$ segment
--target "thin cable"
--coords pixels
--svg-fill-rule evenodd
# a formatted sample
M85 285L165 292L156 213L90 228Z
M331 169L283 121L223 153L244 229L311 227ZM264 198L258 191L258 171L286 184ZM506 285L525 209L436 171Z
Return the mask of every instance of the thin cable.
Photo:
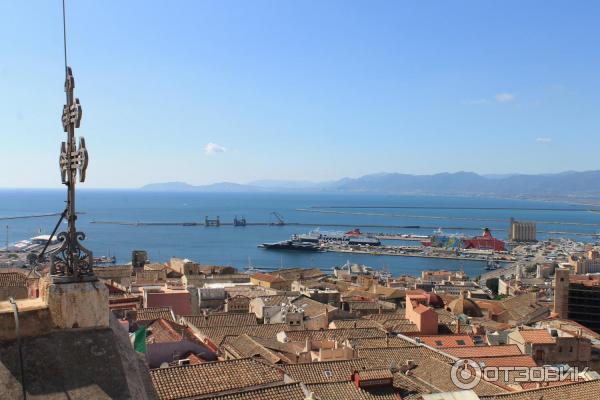
M68 66L67 61L67 46L66 25L66 11L65 0L62 0L63 25L63 34L64 54L65 74L65 78L67 75L67 70Z

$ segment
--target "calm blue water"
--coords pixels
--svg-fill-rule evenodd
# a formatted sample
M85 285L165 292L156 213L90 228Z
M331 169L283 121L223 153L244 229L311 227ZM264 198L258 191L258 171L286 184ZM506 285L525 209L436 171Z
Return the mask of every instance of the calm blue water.
M456 228L464 227L469 228L460 232L476 235L484 227L490 227L495 236L505 239L509 218L538 221L538 230L594 233L600 230L600 215L586 211L480 210L442 209L346 208L354 206L388 207L411 206L555 208L583 209L579 206L530 201L477 198L309 194L240 194L158 193L138 191L79 190L78 195L78 210L84 213L78 219L78 227L87 233L86 245L97 255L116 254L118 262L129 262L132 249L146 249L153 261L166 261L172 256L189 258L205 264L223 264L245 267L250 259L253 265L260 267L296 266L330 268L344 263L347 259L377 268L386 267L395 274L418 274L420 270L428 268L463 269L473 277L483 271L483 262L423 259L408 257L355 255L332 253L275 252L257 248L258 244L286 239L292 234L305 232L320 227L324 230L349 230L350 228L322 227L326 224L420 226L410 229L363 227L362 231L428 234L439 226L449 233L459 232ZM0 218L7 217L58 212L64 208L65 193L61 190L0 190ZM249 222L275 222L272 211L278 212L289 222L305 222L311 226L251 226L243 227L223 226L216 228L197 226L130 226L95 224L91 221L176 222L203 221L205 215L211 217L220 216L221 221L231 222L235 215L244 215ZM57 216L31 219L0 220L0 247L4 246L7 224L10 243L44 233L50 233L56 222ZM572 236L578 240L591 241L592 237ZM541 233L538 238L565 235ZM302 208L312 210L308 212L297 210Z

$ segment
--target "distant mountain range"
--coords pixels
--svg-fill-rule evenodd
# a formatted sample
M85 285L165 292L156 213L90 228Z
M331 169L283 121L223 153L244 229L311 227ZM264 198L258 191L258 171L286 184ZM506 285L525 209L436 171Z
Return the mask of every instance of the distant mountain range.
M522 174L504 175L481 175L471 172L443 173L428 175L415 175L396 173L383 173L366 175L358 178L345 178L335 181L318 183L306 181L260 180L245 184L222 182L209 185L195 186L180 182L156 183L144 186L141 190L156 191L236 192L313 192L346 193L400 194L409 195L458 195L548 199L600 199L600 171L573 172L573 171L553 174L526 175Z

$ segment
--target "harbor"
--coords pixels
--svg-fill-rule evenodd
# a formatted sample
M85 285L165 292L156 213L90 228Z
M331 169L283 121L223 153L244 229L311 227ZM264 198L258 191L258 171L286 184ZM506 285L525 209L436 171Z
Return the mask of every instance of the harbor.
M520 211L504 205L515 205L512 201L481 199L469 199L469 210L440 210L459 201L454 198L382 198L374 196L349 196L273 194L239 194L234 197L218 194L177 193L159 194L131 191L98 191L92 197L83 191L78 222L88 233L89 247L97 258L108 255L115 256L117 264L129 259L132 247L147 250L152 260L162 262L174 256L193 257L207 264L241 267L246 265L249 257L258 268L289 266L329 269L348 260L380 268L386 265L397 273L415 273L424 268L463 269L474 276L485 272L490 256L466 250L458 252L423 246L440 227L450 235L459 234L469 237L480 235L483 227L488 226L496 237L508 242L510 217L514 215L518 220L537 221L538 240L564 236L588 243L598 238L595 224L600 224L600 216L588 212L536 211ZM379 240L382 245L369 247L329 245L317 251L267 250L257 245L287 240L292 236L306 234L318 230L348 232L358 228L363 235ZM435 203L438 216L458 217L454 220L417 218L435 212L407 208L402 214L414 213L414 218L383 215L308 213L296 210L310 209L312 204L340 206L340 198L349 203L389 204L408 205ZM6 217L50 214L50 208L59 208L63 200L52 191L7 195ZM5 225L10 225L10 244L52 231L57 217L50 216L45 218L25 218L6 221ZM523 202L525 208L568 208L563 206ZM501 253L494 256L501 264L514 261ZM497 204L501 210L471 210ZM7 238L3 234L0 247L5 248ZM563 225L552 225L552 221L563 221ZM110 260L97 260L105 265ZM371 211L357 208L356 212ZM279 219L272 212L278 212Z

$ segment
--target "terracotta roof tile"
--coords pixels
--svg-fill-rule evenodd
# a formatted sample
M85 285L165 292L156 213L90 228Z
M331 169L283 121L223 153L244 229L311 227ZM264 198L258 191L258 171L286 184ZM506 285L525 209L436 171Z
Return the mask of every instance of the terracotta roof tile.
M255 359L241 359L218 362L212 362L200 364L155 369L150 371L151 379L160 400L168 400L204 396L237 389L250 388L254 386L270 384L279 382L283 383L283 374L277 369Z
M451 371L453 364L434 358L427 358L419 361L417 367L411 370L411 376L415 377L430 386L438 392L452 392L461 390L461 388L455 385L452 379L452 375ZM496 385L482 379L472 390L479 395L490 395L504 393L507 391Z
M329 361L309 363L289 364L282 367L288 376L296 380L307 384L316 383L341 382L350 381L351 376L354 371L359 371L368 368L368 361L364 359L351 359L353 360L333 361Z
M197 338L189 327L167 320L161 318L151 323L148 327L149 333L147 339L147 343L162 343L186 340L190 341L205 347L204 343Z
M299 342L303 342L308 338L315 341L322 340L343 340L357 338L367 338L386 337L387 335L385 331L375 328L357 328L355 329L334 329L312 330L304 330L288 331L286 334L290 341Z
M475 344L470 336L466 335L429 335L425 336L419 336L419 339L424 343L432 347L437 348L450 348L459 347L474 346Z
M0 272L0 287L27 287L27 278L24 274L17 272Z
M270 363L275 364L282 361L288 363L293 362L285 356L266 347L257 340L245 334L225 341L225 342L222 346L223 349L239 358L247 358L259 356L261 357Z
M587 381L563 385L505 394L492 396L482 396L480 400L563 400L567 399L580 400L598 400L600 391L600 380Z
M262 281L272 283L285 282L285 279L284 279L279 276L271 274L261 273L256 273L251 276L251 278Z
M319 302L306 296L303 295L291 301L292 304L303 309L304 311L304 315L308 317L314 317L323 314L325 311L332 312L338 309L330 305Z
M517 356L523 354L517 345L502 345L500 346L479 346L465 347L449 348L443 349L444 352L456 357L461 358L491 357L502 356Z
M244 326L257 325L256 315L253 313L212 313L214 314L201 315L181 316L189 323L197 327L214 327L237 326Z
M448 362L454 362L454 359L444 354L444 353L435 351L424 346L414 346L410 347L375 348L359 348L357 351L359 357L367 359L369 361L369 365L373 368L377 367L382 368L389 368L390 365L395 364L399 367L405 364L407 360L412 360L417 363L421 360L433 358L439 359Z
M157 308L145 308L137 310L136 319L138 321L153 321L160 318L171 321L175 322L174 316L172 311L170 307L161 307Z
M484 363L485 366L500 367L509 366L530 367L534 367L537 365L534 359L529 355L519 355L515 356L508 356L486 357L481 357L473 358L473 360L479 363Z
M300 383L294 383L290 384L286 384L263 388L252 389L225 395L211 397L212 400L305 400L306 397Z
M413 347L416 345L414 343L399 337L395 336L390 336L383 338L355 338L350 340L353 348L357 349L362 348L375 348L398 347Z
M197 327L189 323L185 318L181 320L190 326L202 339L209 339L215 346L219 346L227 336L238 336L245 334L255 337L275 338L278 332L290 330L289 324L275 324L253 325L236 326L216 327Z
M330 325L336 326L331 329L337 329L360 328L383 328L382 324L378 322L373 320L359 319L351 319L347 320L334 320Z
M529 330L523 330L519 331L524 340L528 343L543 344L553 344L556 342L555 340L546 329L533 329Z
M361 380L374 380L389 379L393 379L393 375L389 368L376 368L372 369L369 369L358 371L360 376Z
M374 395L368 391L357 388L353 382L347 381L349 382L340 382L326 383L310 384L306 385L307 389L315 394L319 400L397 400L401 400L400 394L392 387L385 389L374 390Z

